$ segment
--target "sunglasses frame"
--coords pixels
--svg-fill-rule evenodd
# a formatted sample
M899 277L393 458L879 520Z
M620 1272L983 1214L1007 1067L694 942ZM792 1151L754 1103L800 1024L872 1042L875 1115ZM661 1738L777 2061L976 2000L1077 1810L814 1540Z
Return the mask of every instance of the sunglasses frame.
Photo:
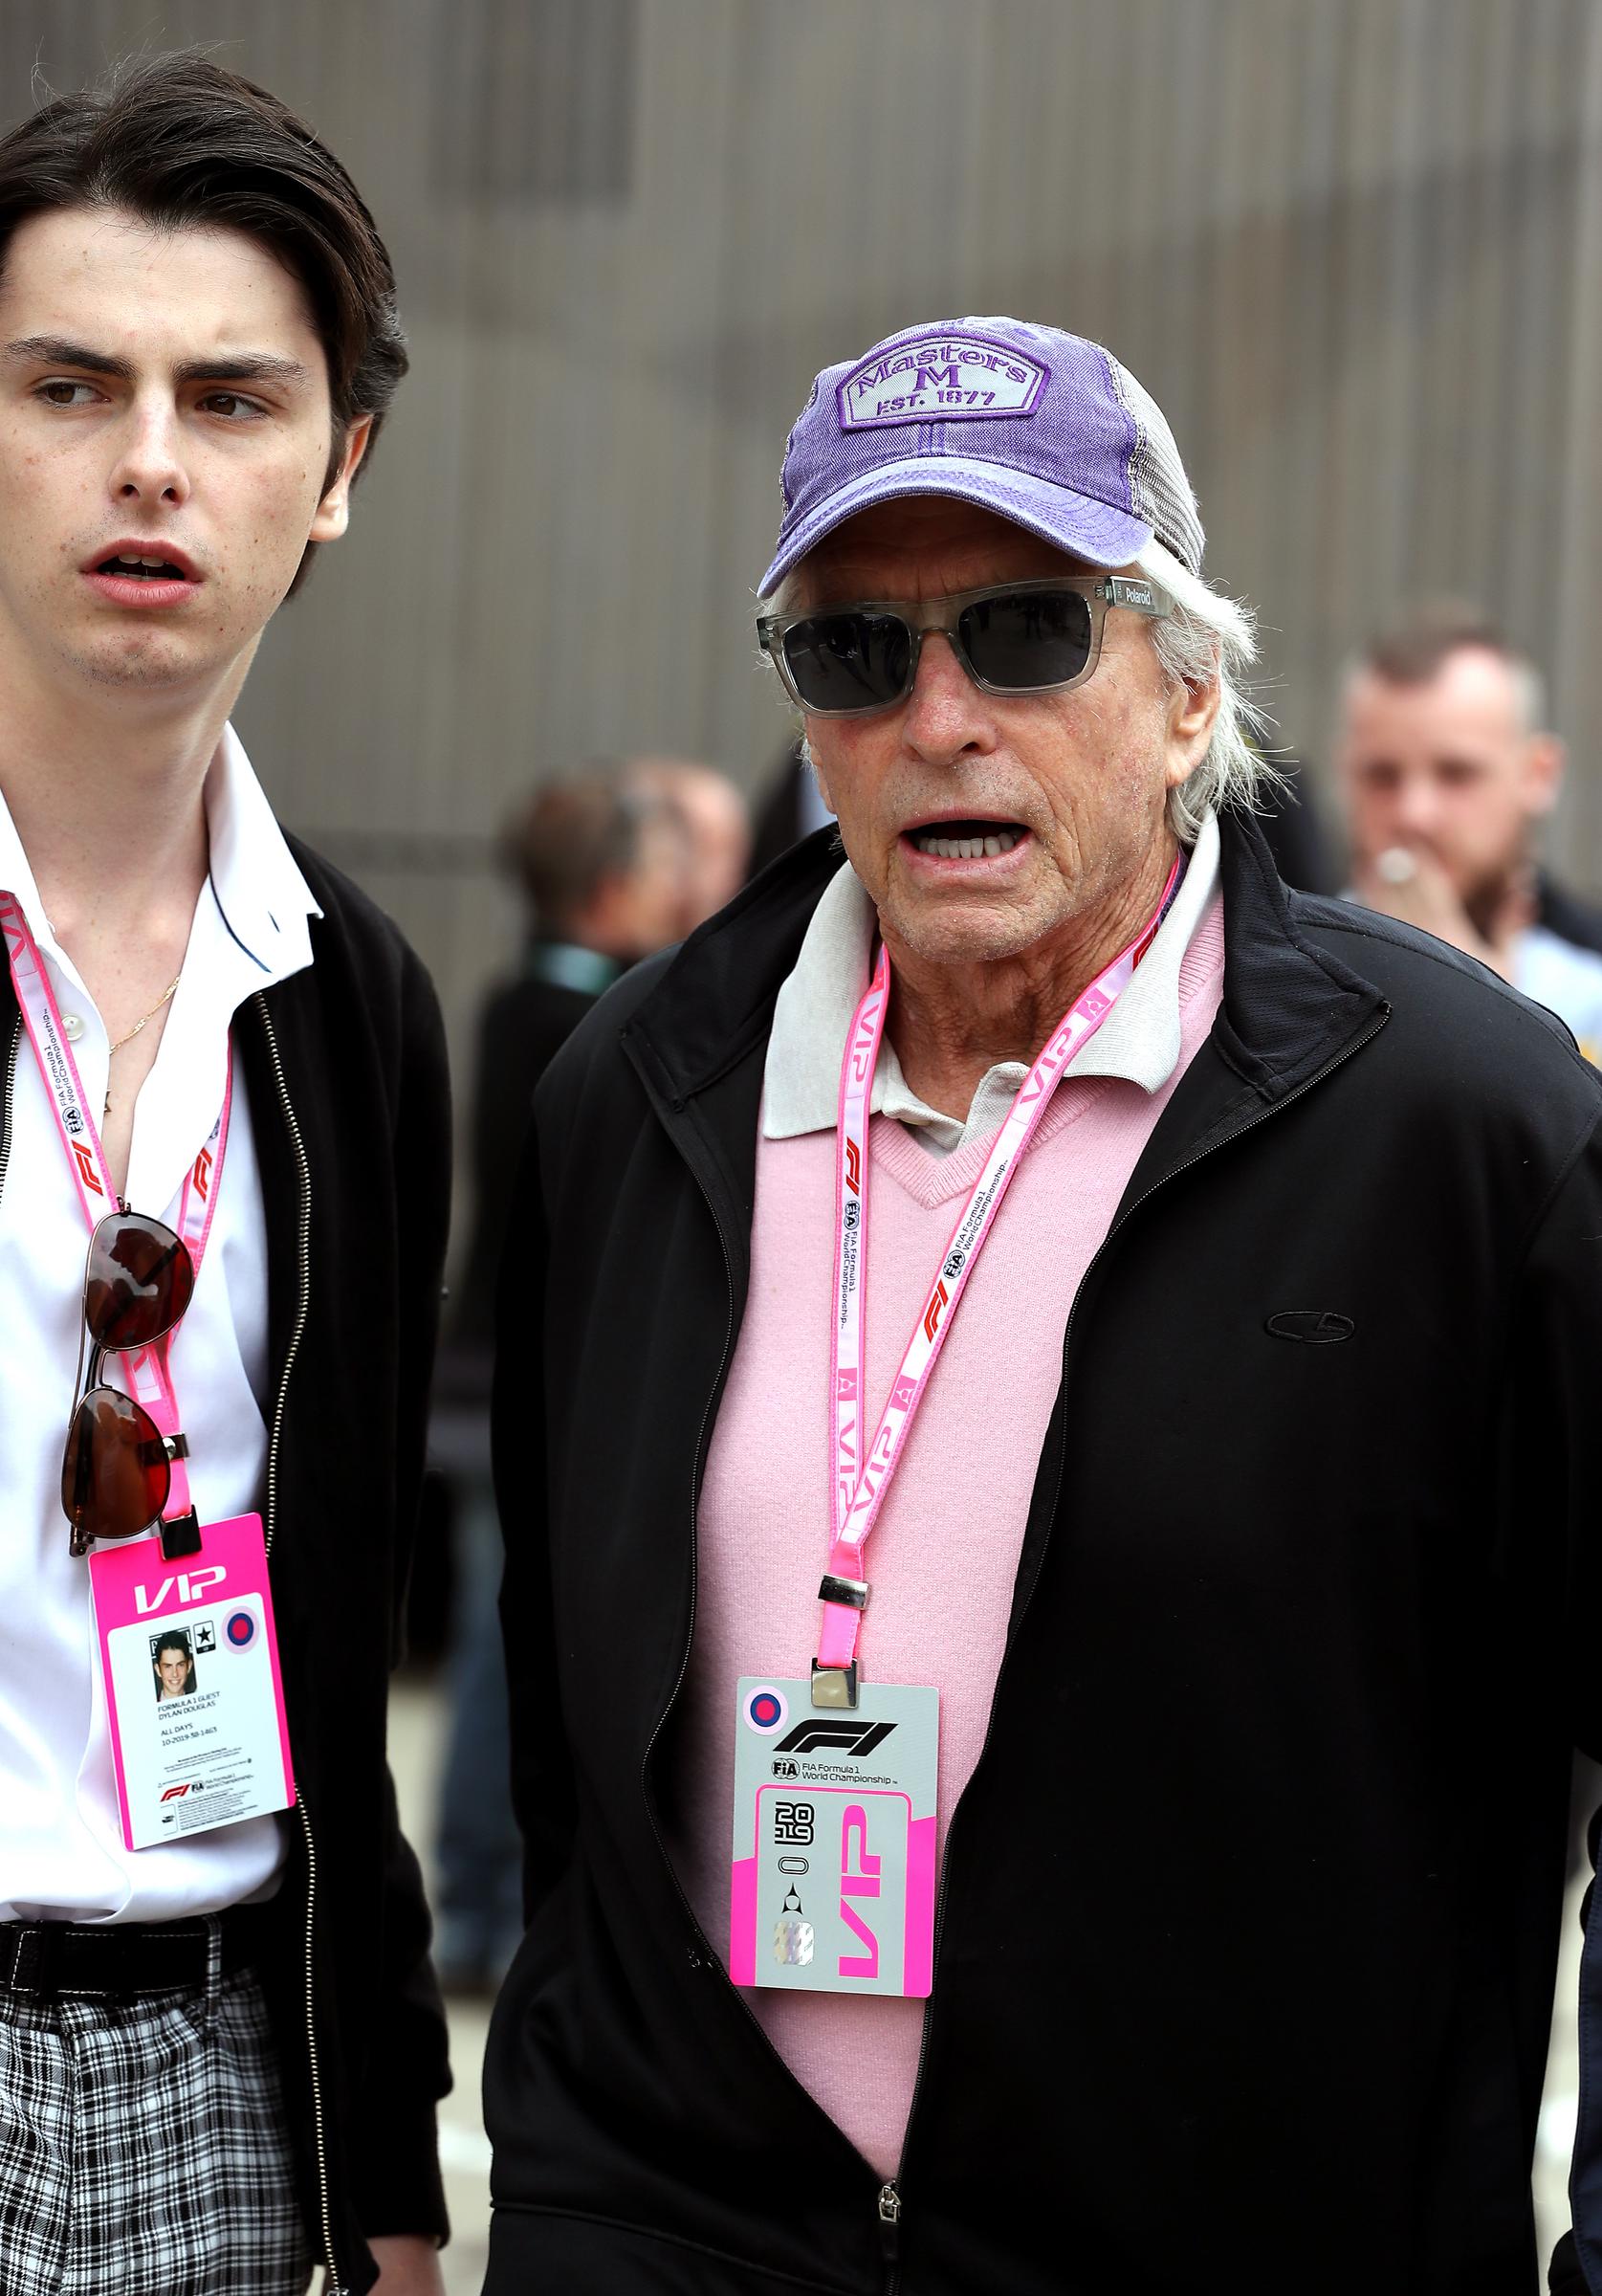
M1153 620L1167 618L1174 608L1171 595L1152 580L1110 575L1064 575L985 586L920 601L854 600L821 603L802 611L759 616L757 625L757 639L793 702L805 716L834 718L870 716L901 705L913 690L924 637L934 632L945 636L971 681L984 693L1002 698L1018 698L1071 690L1091 677L1099 660L1106 616L1109 607L1124 607ZM999 599L1059 592L1071 589L1086 598L1090 614L1090 640L1085 666L1071 678L1023 687L997 685L980 674L967 653L958 629L962 614L976 605ZM906 676L901 690L892 697L847 708L819 709L807 703L798 690L783 650L786 633L801 623L858 612L893 617L901 621L911 640Z
M170 1491L171 1465L188 1456L187 1439L182 1432L170 1437L164 1435L138 1401L100 1381L98 1374L106 1356L120 1351L96 1337L90 1324L88 1295L96 1251L103 1230L122 1220L133 1220L171 1240L174 1257L180 1253L189 1268L189 1294L176 1315L139 1343L144 1346L169 1335L181 1323L192 1297L194 1275L192 1256L182 1237L152 1216L131 1213L123 1203L98 1222L91 1235L85 1260L78 1360L63 1460L63 1476L80 1417L98 1393L108 1392L126 1403L151 1429L146 1443L164 1453L168 1480L155 1513L141 1527L119 1533L98 1533L85 1530L63 1495L63 1510L70 1524L70 1552L81 1557L96 1537L117 1542L144 1534L162 1520Z

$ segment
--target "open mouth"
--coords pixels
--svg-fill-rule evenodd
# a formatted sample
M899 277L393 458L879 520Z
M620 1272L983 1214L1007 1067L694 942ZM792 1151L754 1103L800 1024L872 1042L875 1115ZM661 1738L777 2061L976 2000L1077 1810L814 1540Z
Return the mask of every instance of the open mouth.
M1029 833L1023 824L982 819L958 819L934 823L904 832L918 851L931 857L951 860L974 860L999 857L1010 851Z
M97 574L125 579L172 582L177 581L188 582L194 578L186 569L172 561L152 556L114 554L98 563L93 569Z

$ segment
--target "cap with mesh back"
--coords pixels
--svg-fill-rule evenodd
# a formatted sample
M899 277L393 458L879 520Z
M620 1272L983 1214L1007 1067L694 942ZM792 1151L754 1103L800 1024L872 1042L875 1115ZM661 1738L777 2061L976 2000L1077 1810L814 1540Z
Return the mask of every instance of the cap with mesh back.
M1204 538L1195 498L1166 420L1147 390L1102 345L1057 329L1002 317L940 321L900 330L858 360L823 369L787 442L781 479L783 514L776 553L758 587L765 598L822 539L856 513L887 500L916 496L946 496L986 507L1087 563L1110 568L1126 564L1155 537L1193 574L1200 571Z

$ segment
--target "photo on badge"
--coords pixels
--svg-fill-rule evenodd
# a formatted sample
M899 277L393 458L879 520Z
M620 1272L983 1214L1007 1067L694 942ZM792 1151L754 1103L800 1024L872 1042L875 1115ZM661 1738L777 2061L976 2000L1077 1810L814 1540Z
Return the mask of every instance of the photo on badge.
M149 1638L157 1703L166 1703L193 1694L198 1687L193 1645L187 1630L172 1628Z

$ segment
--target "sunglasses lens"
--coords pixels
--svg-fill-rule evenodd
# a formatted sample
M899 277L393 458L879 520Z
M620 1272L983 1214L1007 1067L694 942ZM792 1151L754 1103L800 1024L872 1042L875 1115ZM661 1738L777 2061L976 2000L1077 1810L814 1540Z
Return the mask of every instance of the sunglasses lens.
M790 627L783 637L784 661L804 708L822 713L853 713L885 707L899 699L908 685L911 636L905 623L893 615L851 611L813 615Z
M958 621L958 635L973 671L989 685L1011 693L1065 685L1082 675L1090 656L1092 630L1090 602L1078 591L1065 589L981 599L964 609Z
M62 1506L74 1528L92 1539L119 1539L138 1535L159 1518L170 1493L171 1470L165 1447L154 1422L137 1402L109 1386L94 1389L79 1404L70 1429L62 1474Z
M99 1222L91 1240L86 1276L85 1314L91 1338L99 1348L115 1352L146 1346L170 1329L183 1317L193 1292L194 1272L190 1255L180 1238L161 1223L135 1214L118 1213Z

